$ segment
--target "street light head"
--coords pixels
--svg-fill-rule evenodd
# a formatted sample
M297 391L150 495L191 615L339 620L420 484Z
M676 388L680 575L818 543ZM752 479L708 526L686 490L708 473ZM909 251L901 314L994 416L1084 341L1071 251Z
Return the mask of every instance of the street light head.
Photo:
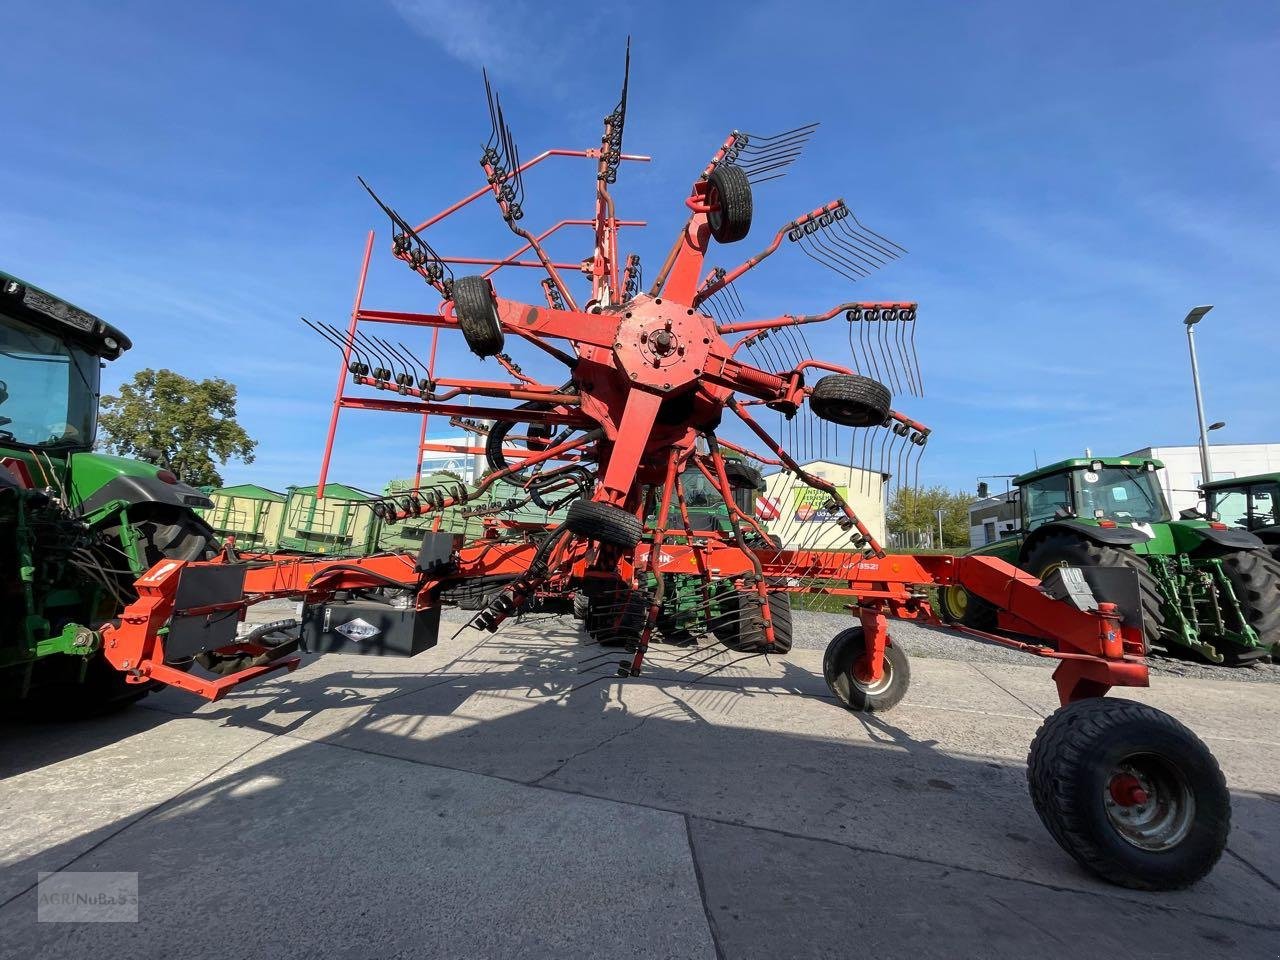
M1213 309L1213 305L1203 305L1194 307L1189 311L1183 322L1189 327L1199 322L1209 311Z
M1208 431L1213 431L1218 430L1223 428L1227 425L1225 421L1218 421L1209 425L1207 428Z

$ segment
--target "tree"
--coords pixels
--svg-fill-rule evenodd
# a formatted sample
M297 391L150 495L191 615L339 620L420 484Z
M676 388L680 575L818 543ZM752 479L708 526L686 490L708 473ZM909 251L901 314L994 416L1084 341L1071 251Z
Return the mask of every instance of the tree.
M159 450L158 461L189 484L220 486L223 480L217 468L232 457L251 464L257 444L236 421L237 387L222 378L195 381L168 369L143 369L121 387L118 394L102 398L99 421L105 447L123 456L152 456Z
M968 544L969 530L968 507L973 499L972 495L940 486L915 489L904 486L897 489L888 506L886 521L890 532L904 534L931 530L935 536L938 528L938 511L942 509L942 543L937 546L959 546Z

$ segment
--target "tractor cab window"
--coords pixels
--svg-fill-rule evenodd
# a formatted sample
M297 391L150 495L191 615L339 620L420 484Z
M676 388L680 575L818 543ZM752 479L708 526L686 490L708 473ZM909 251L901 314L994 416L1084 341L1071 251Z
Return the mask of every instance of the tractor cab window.
M1224 524L1254 530L1280 525L1280 485L1275 482L1265 482L1235 489L1213 490L1211 510Z
M1248 493L1246 489L1220 491L1216 494L1212 511L1216 513L1221 521L1229 526L1249 528Z
M1280 524L1280 484L1272 482L1251 486L1250 491L1248 529L1259 529Z
M93 443L97 403L99 359L89 352L15 318L0 314L0 446L6 443L30 446L89 448Z
M1021 500L1023 512L1023 530L1029 532L1044 523L1054 519L1059 510L1070 511L1071 498L1069 474L1063 473L1040 478L1025 484L1021 489Z
M1156 483L1156 474L1139 466L1129 467L1105 467L1100 470L1077 471L1075 507L1077 516L1088 518L1093 517L1128 523L1166 522L1169 518L1162 491Z

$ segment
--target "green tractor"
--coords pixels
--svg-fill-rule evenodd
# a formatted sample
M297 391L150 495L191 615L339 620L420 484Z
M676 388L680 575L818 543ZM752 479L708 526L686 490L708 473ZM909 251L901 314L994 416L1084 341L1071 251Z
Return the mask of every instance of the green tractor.
M134 599L133 582L160 559L209 559L219 550L212 530L192 509L212 506L206 496L157 465L91 452L96 433L100 368L132 345L122 332L96 317L7 273L0 272L0 580L6 595L0 610L0 706L11 712L20 706L47 708L56 715L91 712L144 695L147 687L129 684L102 657L98 628Z
M1206 483L1201 488L1205 498L1207 515L1234 527L1241 527L1255 534L1266 546L1276 560L1280 561L1280 473L1271 473Z
M1140 608L1147 650L1157 647L1171 653L1194 653L1214 663L1243 663L1280 654L1280 566L1254 534L1203 518L1172 519L1155 472L1163 466L1158 461L1115 458L1068 459L1016 477L1022 529L972 552L997 556L1044 580L1059 567L1102 568L1124 568L1137 574L1138 596L1132 607ZM996 610L955 585L939 592L942 618L981 630L996 629ZM1108 601L1105 587L1094 582L1094 595Z

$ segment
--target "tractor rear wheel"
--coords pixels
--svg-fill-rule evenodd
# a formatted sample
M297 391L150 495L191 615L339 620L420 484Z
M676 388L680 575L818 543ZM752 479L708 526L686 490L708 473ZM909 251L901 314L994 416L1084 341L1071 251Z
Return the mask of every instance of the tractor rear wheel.
M987 601L972 594L960 584L952 584L938 589L939 612L943 620L948 623L957 623L970 628L990 632L998 629L997 608Z
M707 215L707 222L713 237L720 244L733 243L746 237L750 230L753 214L753 203L752 188L746 173L742 168L732 164L720 164L709 174L707 200L714 208Z
M1221 557L1223 571L1230 582L1245 619L1257 633L1263 646L1267 648L1280 643L1280 562L1276 561L1265 548L1236 551Z
M864 629L860 626L848 628L835 636L828 646L823 659L823 674L829 689L847 709L857 712L885 712L903 700L910 683L910 668L907 654L899 647L894 646L891 639L887 641L883 662L883 676L878 680L869 682L859 678L855 672L855 666L865 653L866 646Z
M489 283L485 278L477 276L456 278L452 288L452 297L455 307L455 315L466 342L473 353L482 358L495 355L503 349L505 340Z
M830 374L819 379L812 389L809 404L813 413L821 419L844 426L857 427L879 426L889 417L892 399L889 389L880 382L868 377L845 374Z
M1030 794L1038 815L1060 846L1085 868L1115 884L1141 890L1169 890L1187 887L1207 874L1223 853L1230 828L1231 808L1225 779L1213 755L1198 737L1174 718L1145 704L1105 696L1078 701L1061 708L1044 721L1030 748L1027 774Z
M586 500L576 500L569 506L564 525L574 533L584 538L597 541L603 544L629 550L637 546L643 534L641 522L632 514L620 508L604 503Z
M1138 577L1143 617L1143 632L1144 652L1149 652L1153 645L1160 644L1165 620L1162 597L1158 581L1143 558L1131 551L1097 543L1084 537L1065 532L1052 532L1034 545L1018 566L1042 580L1060 566L1086 567L1093 566L1123 567L1134 570ZM1106 601L1107 597L1097 597L1101 601Z

